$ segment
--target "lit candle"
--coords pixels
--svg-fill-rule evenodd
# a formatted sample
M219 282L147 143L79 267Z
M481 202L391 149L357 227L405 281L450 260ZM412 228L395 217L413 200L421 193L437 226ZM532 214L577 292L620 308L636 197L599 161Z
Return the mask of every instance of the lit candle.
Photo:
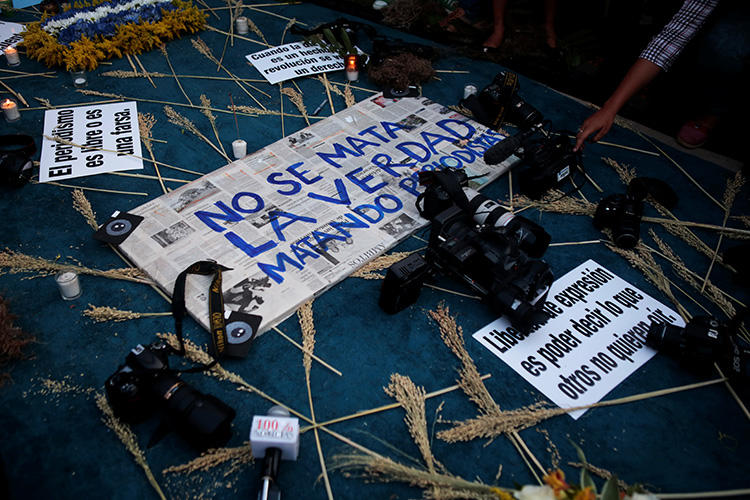
M358 56L354 54L346 55L346 76L349 81L354 81L358 80L359 73L358 62Z
M249 31L249 27L248 20L247 18L243 16L244 17L238 17L235 22L236 26L236 30L238 34L247 34Z
M79 281L78 274L72 271L66 271L57 274L55 278L59 288L61 296L64 300L74 300L81 296L82 292Z
M87 77L85 71L71 71L71 76L73 80L73 83L76 88L84 87L87 82Z
M8 66L14 67L20 65L20 57L18 51L13 47L7 47L4 51L7 61Z
M238 139L232 142L233 152L236 159L240 159L246 157L247 143L243 139Z
M9 99L4 99L0 105L1 109L2 108L5 119L9 122L13 122L20 119L20 112L17 105L13 100Z

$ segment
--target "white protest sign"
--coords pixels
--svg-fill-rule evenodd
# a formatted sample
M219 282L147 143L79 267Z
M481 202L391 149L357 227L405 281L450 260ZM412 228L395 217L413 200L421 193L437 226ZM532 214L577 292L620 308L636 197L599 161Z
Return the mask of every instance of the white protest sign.
M343 70L345 66L343 60L338 54L327 51L317 45L308 45L303 42L295 42L260 51L246 56L248 60L270 83L274 84L301 76L309 75L338 70Z
M526 335L513 328L507 320L500 318L476 332L473 337L501 359L560 407L567 408L594 404L654 355L656 351L645 345L648 329L651 322L666 322L680 326L686 325L677 313L602 267L593 260L588 260L557 280L551 288L544 308L552 317L544 326ZM568 413L575 419L585 413L585 409Z
M138 169L142 169L141 149L136 102L123 102L110 104L49 110L45 112L44 133L40 163L40 182L54 181L110 172ZM51 140L46 137L56 137L79 146Z
M6 47L13 47L23 39L22 33L25 28L22 24L6 22L0 21L0 54Z

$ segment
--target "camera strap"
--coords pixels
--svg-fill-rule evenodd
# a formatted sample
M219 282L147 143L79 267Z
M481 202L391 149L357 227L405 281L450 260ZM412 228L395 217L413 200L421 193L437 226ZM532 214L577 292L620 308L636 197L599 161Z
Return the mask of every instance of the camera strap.
M224 302L221 288L222 280L222 271L232 270L213 261L198 261L179 274L175 282L172 300L172 311L175 321L175 330L180 346L179 354L184 356L185 352L182 329L182 322L186 313L185 294L187 274L214 275L209 290L209 318L212 341L212 356L217 357L222 356L226 350L227 338L224 315Z
M494 130L498 130L504 122L504 119L510 105L512 97L514 96L519 87L517 74L509 71L505 71L502 83L502 89L500 93L504 98L498 104L498 108L497 112L492 120L491 128Z

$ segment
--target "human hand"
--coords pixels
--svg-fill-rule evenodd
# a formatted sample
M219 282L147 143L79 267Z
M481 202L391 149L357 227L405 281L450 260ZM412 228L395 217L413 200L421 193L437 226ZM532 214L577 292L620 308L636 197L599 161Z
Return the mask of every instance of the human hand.
M606 135L611 128L616 114L604 108L602 108L586 119L578 130L576 137L576 143L572 151L579 151L583 146L584 141L592 134L596 133L591 139L592 142L596 142Z

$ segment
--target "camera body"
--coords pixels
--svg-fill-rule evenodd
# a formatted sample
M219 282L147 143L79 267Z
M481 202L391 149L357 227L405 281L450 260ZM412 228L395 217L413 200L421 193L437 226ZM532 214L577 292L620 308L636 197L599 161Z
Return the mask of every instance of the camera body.
M106 380L105 389L110 404L116 417L128 423L139 423L158 411L163 412L166 423L197 449L203 449L224 446L231 435L231 422L235 416L234 410L216 397L199 392L182 380L178 373L169 368L168 357L173 351L171 346L162 340L158 340L148 345L137 345L127 356L124 364L119 366L117 371Z
M598 229L608 228L612 231L613 241L619 248L634 248L637 244L640 236L640 223L643 211L643 201L628 193L626 194L614 194L603 198L597 206L593 220L593 225Z
M727 376L750 379L750 343L739 335L737 322L720 322L714 318L703 316L695 316L684 328L664 323L652 323L649 328L646 344L661 352L677 359L683 364L695 371L704 372L709 371L712 363L716 362L724 369L728 371Z
M473 116L477 121L497 131L505 121L510 121L523 130L529 129L541 125L544 119L541 113L519 96L517 92L520 87L517 75L511 72L501 72L496 75L491 83L478 92L461 100L460 104L471 111Z
M490 124L484 123L494 129L500 128L506 118L524 131L542 123L544 119L539 111L520 97L517 93L520 87L516 73L502 72L496 75L491 83L481 90L478 95L479 104L490 119Z
M548 320L542 306L553 277L548 265L540 259L549 244L550 236L538 225L522 217L515 216L488 198L466 187L467 179L465 172L450 168L440 171L420 172L420 182L428 187L418 199L417 207L421 215L432 222L429 244L424 257L414 254L393 265L389 270L381 290L380 305L386 312L395 313L416 301L425 279L432 273L440 272L458 278L478 293L494 312L507 316L513 325L526 332Z

